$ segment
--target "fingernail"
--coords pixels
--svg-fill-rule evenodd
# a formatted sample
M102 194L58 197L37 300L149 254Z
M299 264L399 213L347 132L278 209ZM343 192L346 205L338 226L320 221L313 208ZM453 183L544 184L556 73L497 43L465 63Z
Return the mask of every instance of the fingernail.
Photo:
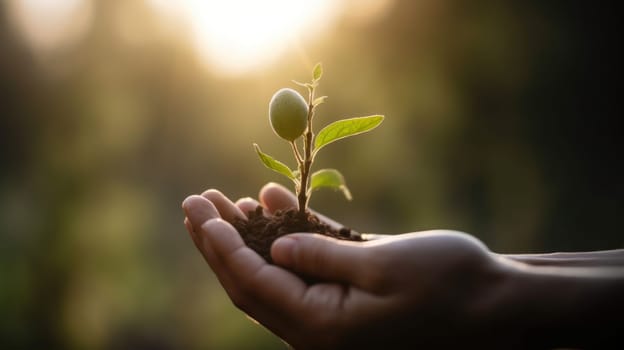
M280 264L288 265L292 265L294 261L294 255L297 243L295 239L288 237L281 237L274 242L272 246L271 253L272 257L274 261Z
M182 208L186 211L188 210L188 206L190 201L193 196L188 196L182 203Z

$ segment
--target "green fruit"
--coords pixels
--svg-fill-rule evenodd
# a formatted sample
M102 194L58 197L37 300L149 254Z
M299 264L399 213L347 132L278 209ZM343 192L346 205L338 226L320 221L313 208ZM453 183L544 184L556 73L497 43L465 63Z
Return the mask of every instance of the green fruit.
M276 92L271 99L269 106L269 114L271 126L276 134L282 138L289 141L293 141L302 135L307 126L308 105L304 98L295 90L288 88L283 88Z

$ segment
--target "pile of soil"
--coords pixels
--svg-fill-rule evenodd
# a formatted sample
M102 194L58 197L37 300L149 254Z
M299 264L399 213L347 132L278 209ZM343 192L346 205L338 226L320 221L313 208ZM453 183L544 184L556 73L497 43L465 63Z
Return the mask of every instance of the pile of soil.
M339 239L355 241L362 241L360 234L345 227L337 230L326 224L320 221L318 217L310 212L306 212L307 216L300 216L298 209L291 209L284 211L276 211L273 216L267 217L263 215L263 208L259 205L255 211L248 211L248 220L238 219L234 221L233 225L241 235L246 245L255 251L264 258L267 262L272 263L270 252L271 245L277 238L291 233L304 232L317 233Z

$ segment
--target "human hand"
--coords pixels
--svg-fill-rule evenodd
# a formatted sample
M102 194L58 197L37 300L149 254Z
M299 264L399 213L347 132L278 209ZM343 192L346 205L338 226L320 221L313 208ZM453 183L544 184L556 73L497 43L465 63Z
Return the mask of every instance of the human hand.
M276 265L268 264L245 244L230 223L237 217L245 219L245 213L258 205L257 201L247 198L233 203L217 190L208 190L201 196L190 196L182 203L187 216L185 223L194 241L235 305L295 348L348 348L353 347L376 348L400 345L406 346L429 345L441 346L466 345L477 339L484 346L478 332L481 309L487 306L491 288L501 277L504 269L481 242L466 234L441 230L390 236L368 242L341 241L315 234L299 233L280 238L273 244L271 253ZM296 198L287 190L277 184L269 184L261 190L259 199L268 216L277 210L296 206ZM322 282L308 285L299 275L310 276Z

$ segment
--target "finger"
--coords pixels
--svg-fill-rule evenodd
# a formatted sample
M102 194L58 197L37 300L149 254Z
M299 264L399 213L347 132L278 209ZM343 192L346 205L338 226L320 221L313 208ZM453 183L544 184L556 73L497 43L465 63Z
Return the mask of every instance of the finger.
M246 219L245 214L231 201L224 195L219 191L214 189L210 189L201 194L202 196L212 202L217 209L221 217L225 220L229 222L233 222L237 218L242 219Z
M202 244L201 239L193 228L188 217L185 217L184 223L192 239L194 244L199 251L207 262L211 265L209 260L214 259L215 255L211 249L206 249Z
M193 211L193 216L198 218L197 224L201 225L206 218L212 218L215 214L218 215L218 212L213 208L202 208L205 204L199 202L203 202L203 198L199 196L189 196L183 202L182 207L185 212L184 224L192 239L197 249L201 250L200 243L192 224L188 217L189 213ZM200 216L203 219L199 219Z
M206 221L215 218L219 218L220 215L215 205L204 197L197 195L192 195L183 200L182 206L188 219L191 228L198 229Z
M286 210L298 207L298 201L294 194L284 187L276 183L268 183L260 190L259 197L260 201L269 212L273 213L278 210Z
M197 238L189 219L185 215L184 224L195 245L199 250L199 244Z
M264 325L274 330L282 331L286 328L291 327L293 322L301 315L301 302L306 289L306 283L290 272L274 265L269 264L256 253L245 245L243 241L232 225L222 219L212 219L202 225L200 235L205 245L211 246L220 264L220 270L215 272L219 275L224 275L231 279L232 285L227 288L228 294L236 306L250 315Z
M242 198L236 201L235 205L248 217L249 217L249 212L255 212L259 206L262 208L263 215L265 216L269 216L270 214L266 209L262 207L260 203L252 198L246 197L247 198Z
M275 263L297 272L327 281L347 283L368 291L377 286L380 276L376 273L379 269L371 264L372 254L369 254L370 249L356 243L335 239L317 234L291 234L278 239L272 244L271 254Z
M203 197L197 195L193 195L186 198L183 203L182 206L186 214L185 225L189 231L195 244L209 264L215 259L215 255L211 249L205 249L201 241L201 238L198 233L199 229L203 223L211 219L218 218L220 217L218 211L212 203Z
M278 267L269 264L256 253L245 245L242 239L235 229L226 221L215 219L202 224L202 236L213 249L227 271L248 294L257 294L263 297L268 302L294 302L293 296L304 291L305 284L293 274Z
M185 228L186 228L189 234L191 234L193 233L193 229L188 218L188 217L185 216L184 221Z
M206 221L220 217L218 211L212 203L202 196L193 195L184 200L182 206L186 214L185 225L189 231L196 246L217 277L222 286L226 289L231 289L233 285L232 281L226 274L220 273L223 269L214 251L210 245L204 244L201 237L201 227Z

